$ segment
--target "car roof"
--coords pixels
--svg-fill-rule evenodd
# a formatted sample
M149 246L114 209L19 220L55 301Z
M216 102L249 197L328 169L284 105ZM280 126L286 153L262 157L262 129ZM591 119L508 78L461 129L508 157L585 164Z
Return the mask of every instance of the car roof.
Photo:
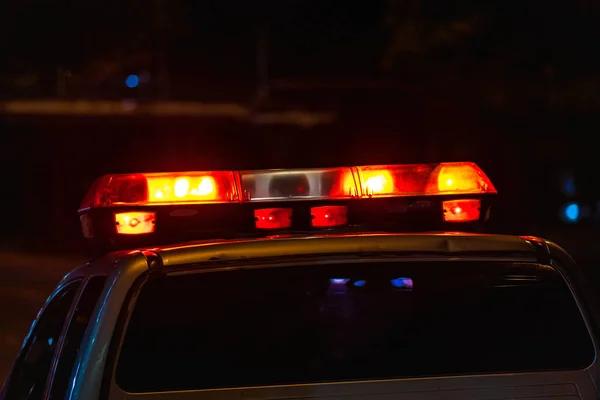
M530 254L535 256L535 250L530 241L517 236L465 233L441 232L439 233L363 233L320 235L298 235L276 236L257 239L232 240L215 242L199 242L159 248L149 249L157 254L162 260L162 265L166 267L187 264L258 259L275 257L279 258L301 256L315 256L358 253L426 253L446 255L464 253L488 253L493 252Z
M110 253L98 258L106 262L96 262L90 261L68 274L65 279L77 276L93 274L107 274L119 268L127 268L128 262L140 257L153 256L162 268L167 268L193 264L213 265L226 262L250 262L276 258L283 261L305 257L346 257L352 254L367 253L375 255L379 253L410 255L436 255L448 257L456 256L501 254L514 256L521 261L538 261L539 250L533 243L542 239L508 235L452 232L406 233L364 233L293 235L281 235L247 239L211 240L183 243L178 245L135 249Z

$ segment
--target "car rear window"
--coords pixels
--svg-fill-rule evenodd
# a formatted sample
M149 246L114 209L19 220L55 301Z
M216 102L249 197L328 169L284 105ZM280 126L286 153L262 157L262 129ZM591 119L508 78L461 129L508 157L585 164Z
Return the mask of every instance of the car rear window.
M456 261L434 262L388 262L311 265L243 269L215 272L188 271L184 274L156 274L142 287L126 329L116 368L116 382L124 390L130 392L168 391L395 378L579 369L589 366L595 358L594 347L577 304L561 276L551 267L526 263L468 262Z

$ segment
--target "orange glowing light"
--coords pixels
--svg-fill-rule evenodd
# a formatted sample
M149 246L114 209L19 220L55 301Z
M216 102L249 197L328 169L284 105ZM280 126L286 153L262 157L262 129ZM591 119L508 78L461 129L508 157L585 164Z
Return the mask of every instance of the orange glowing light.
M208 176L172 177L169 176L165 177L148 177L148 186L149 202L169 202L173 201L178 202L184 201L207 200L213 200L217 199L217 194L215 182L213 178Z
M341 178L342 183L342 187L339 193L332 193L332 196L337 196L335 195L344 196L358 196L357 190L356 183L354 175L351 171L347 171L349 172L344 173L342 179Z
M433 174L433 178L437 175L437 180L430 181L427 188L427 193L477 193L496 192L488 177L473 163L461 163L451 164L442 164Z
M155 212L128 212L126 213L115 213L115 222L118 235L120 234L130 235L152 233L155 229Z
M369 195L376 194L390 194L394 193L394 181L391 173L387 170L361 170L361 175L362 189L363 193Z

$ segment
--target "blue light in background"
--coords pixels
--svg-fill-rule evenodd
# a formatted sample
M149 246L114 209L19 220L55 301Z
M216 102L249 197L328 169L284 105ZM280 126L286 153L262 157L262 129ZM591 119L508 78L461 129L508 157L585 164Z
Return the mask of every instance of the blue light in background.
M350 279L346 278L332 278L328 280L330 281L330 283L328 291L336 295L344 295L347 291L347 283L348 283Z
M403 277L399 277L391 280L392 285L397 288L413 288L413 283L412 279Z
M330 278L330 283L338 285L346 284L349 280L350 279L344 278L332 278L331 280Z
M364 280L358 280L354 282L354 286L357 287L364 287L366 285L366 281Z
M136 75L130 75L126 78L125 83L125 85L129 88L134 88L138 86L139 84L139 77Z
M571 222L573 223L578 221L580 217L580 206L576 203L569 203L563 207L563 219L567 222Z

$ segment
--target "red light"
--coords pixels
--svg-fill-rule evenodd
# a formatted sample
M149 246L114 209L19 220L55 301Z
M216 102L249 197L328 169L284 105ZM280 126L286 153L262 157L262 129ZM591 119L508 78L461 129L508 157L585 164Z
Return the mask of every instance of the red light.
M311 208L312 226L316 228L322 228L343 226L347 224L347 207L343 206L322 206Z
M475 221L480 218L480 200L452 200L450 201L444 201L443 206L444 220L447 222L464 222Z
M256 228L259 229L283 229L291 227L292 219L292 209L280 208L268 208L266 209L259 209L254 211L255 216Z
M118 234L132 235L133 234L145 234L154 232L155 228L155 212L127 212L125 213L116 213L115 216L116 229Z
M182 204L220 203L240 200L238 194L233 172L225 171L217 172L193 172L125 175L111 175L105 176L96 181L81 204L80 211L94 207L104 207L114 205Z

